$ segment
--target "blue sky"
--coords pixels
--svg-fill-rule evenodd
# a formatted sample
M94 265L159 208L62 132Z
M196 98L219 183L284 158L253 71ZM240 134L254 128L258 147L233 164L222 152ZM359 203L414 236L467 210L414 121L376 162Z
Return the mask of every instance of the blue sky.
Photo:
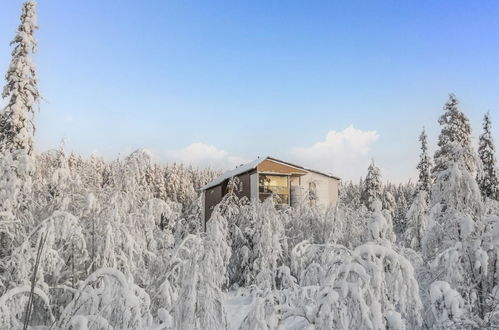
M456 93L473 126L475 138L480 133L482 116L487 111L491 112L496 129L494 136L499 140L499 2L493 1L159 1L93 0L79 1L39 1L39 52L34 56L39 72L41 93L46 97L37 116L37 149L56 148L64 138L66 148L86 155L95 152L108 158L124 155L137 148L148 148L162 161L184 161L227 168L260 155L271 155L317 167L347 178L363 176L369 159L374 158L388 180L402 181L414 176L418 153L418 136L422 126L426 126L433 149L438 135L438 117L449 92ZM0 71L5 72L10 58L9 42L14 35L22 1L10 0L0 2Z

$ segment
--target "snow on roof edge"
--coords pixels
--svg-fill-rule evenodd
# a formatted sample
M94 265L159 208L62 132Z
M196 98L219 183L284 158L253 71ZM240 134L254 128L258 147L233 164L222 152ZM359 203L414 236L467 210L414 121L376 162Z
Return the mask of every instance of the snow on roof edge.
M296 165L268 156L261 158L259 157L251 162L247 163L235 168L235 169L224 172L224 173L210 182L200 188L201 191L203 191L216 186L220 184L224 181L233 177L244 173L254 169L262 162L267 159L285 164L294 167L326 176L334 179L341 180L340 178L326 173Z
M255 168L263 161L269 157L264 157L266 158L258 158L250 162L223 173L223 174L216 178L212 181L200 188L200 190L206 190L220 184L227 179L233 177L251 170Z

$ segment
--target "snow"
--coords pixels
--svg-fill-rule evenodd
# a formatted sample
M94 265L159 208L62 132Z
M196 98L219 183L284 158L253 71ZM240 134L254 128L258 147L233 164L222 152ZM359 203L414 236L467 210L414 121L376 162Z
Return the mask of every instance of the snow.
M457 291L456 291L450 287L449 283L442 281L437 281L432 283L430 287L430 296L432 307L433 312L435 316L439 322L444 322L448 320L458 320L463 315L464 301Z
M239 330L240 326L242 325L243 321L253 306L255 300L255 296L237 296L235 291L227 293L225 299L225 303L228 322L228 330Z
M254 169L268 157L264 157L266 158L258 158L254 160L251 162L241 165L232 170L226 172L221 175L209 183L201 187L200 190L206 190L210 188L218 185L228 179Z

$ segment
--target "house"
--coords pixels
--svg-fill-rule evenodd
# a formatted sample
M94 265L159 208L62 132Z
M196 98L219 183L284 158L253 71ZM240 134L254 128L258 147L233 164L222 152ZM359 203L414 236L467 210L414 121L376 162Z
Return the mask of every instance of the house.
M283 161L270 157L264 157L240 166L223 174L201 188L203 195L203 212L205 222L209 219L214 208L223 198L227 194L229 180L236 176L239 180L239 187L235 192L238 197L246 197L251 200L258 200L263 201L274 193L279 204L294 206L302 202L306 202L314 205L326 207L335 205L338 198L338 188L340 179L334 176Z

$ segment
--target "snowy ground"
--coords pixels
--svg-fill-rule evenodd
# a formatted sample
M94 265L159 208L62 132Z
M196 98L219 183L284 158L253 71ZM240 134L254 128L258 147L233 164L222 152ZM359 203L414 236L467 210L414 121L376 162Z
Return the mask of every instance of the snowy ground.
M234 292L228 292L226 299L226 309L229 326L229 330L238 330L241 324L251 308L254 301L254 296L236 296Z
M228 322L228 330L239 330L242 323L252 307L254 302L254 296L236 296L236 292L234 291L228 293L226 297L225 304ZM299 317L291 317L283 322L284 328L288 330L293 330L304 329L307 325L303 318Z

